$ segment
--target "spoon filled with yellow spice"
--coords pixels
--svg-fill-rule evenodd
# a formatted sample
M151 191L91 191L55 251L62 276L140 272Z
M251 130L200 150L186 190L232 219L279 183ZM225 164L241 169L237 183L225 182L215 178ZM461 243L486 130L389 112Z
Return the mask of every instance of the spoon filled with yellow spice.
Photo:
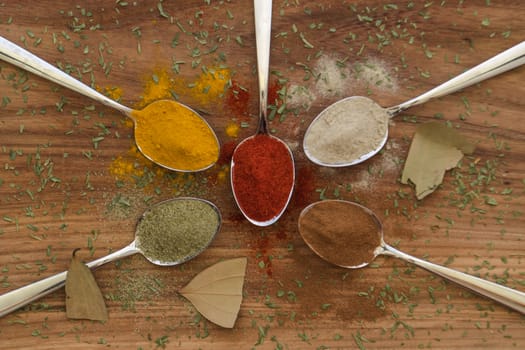
M143 255L147 260L156 265L163 266L174 266L184 263L197 256L208 247L219 230L221 225L221 217L218 208L211 202L200 199L188 197L179 197L158 203L146 210L137 223L134 240L125 247L105 256L101 257L86 264L91 269L95 269L103 265L138 253ZM64 286L66 282L67 272L65 271L0 295L0 317L1 317Z
M178 102L171 100L161 100L153 102L141 110L136 110L126 107L102 94L19 46L0 36L0 59L32 73L77 92L107 106L115 109L134 121L135 143L142 154L151 161L170 170L185 172L193 172L205 170L213 166L218 159L220 146L216 135L208 123L196 112L190 108Z

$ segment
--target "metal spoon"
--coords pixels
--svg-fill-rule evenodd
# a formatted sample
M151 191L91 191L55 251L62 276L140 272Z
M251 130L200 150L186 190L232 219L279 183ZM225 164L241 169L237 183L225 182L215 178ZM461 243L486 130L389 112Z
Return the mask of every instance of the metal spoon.
M211 202L201 199L186 197L179 197L158 203L146 211L138 221L135 240L123 248L110 254L85 264L91 269L95 269L105 264L139 253L143 255L147 260L156 265L163 266L172 266L182 264L195 257L207 248L212 241L219 230L221 225L221 216L217 207ZM193 247L186 256L176 261L159 261L147 256L140 248L138 233L139 224L152 209L159 206L165 205L171 202L180 200L189 201L200 201L208 205L217 213L218 219L218 224L213 235L211 235L208 241L203 241L199 247ZM11 291L0 296L0 317L8 314L36 300L57 290L65 285L67 271L65 271L25 286ZM200 220L197 216L190 220Z
M278 220L285 210L290 200L293 190L295 178L295 171L293 155L287 144L278 138L269 134L267 124L267 101L271 32L272 2L268 0L254 0L254 8L257 60L259 91L259 121L256 134L243 140L236 148L233 154L231 164L231 183L235 200L240 210L247 219L256 226L267 226L272 224ZM279 190L280 193L287 192L288 196L278 204L274 213L268 218L263 218L257 217L250 211L263 203L254 203L249 194L242 193L236 185L236 176L246 176L246 172L251 173L252 169L243 169L237 160L242 156L256 156L268 163L275 163L276 154L264 151L256 155L247 154L246 147L251 143L256 143L261 142L264 137L267 142L275 143L280 149L276 152L284 152L290 161L291 174L286 174L290 180L288 184L289 188L284 191ZM273 193L266 193L269 202L275 199ZM257 186L254 182L254 191L257 191Z
M369 98L360 96L347 97L327 107L315 118L307 130L303 142L303 146L305 153L310 160L318 165L330 167L342 167L358 164L370 158L380 151L387 141L388 135L388 119L411 107L424 103L433 98L437 98L457 91L517 67L525 63L525 41L501 53L421 95L394 107L384 108ZM335 123L333 119L337 119L345 125L357 125L342 131L340 123ZM358 130L366 125L369 127L369 132L363 133ZM320 141L324 142L322 146L313 146ZM368 144L368 148L355 146ZM332 149L339 149L337 153Z
M198 155L188 153L187 157L193 157L192 163L196 167L189 169L181 168L176 159L163 159L159 157L155 149L146 149L138 140L147 137L155 126L148 118L140 118L140 124L135 116L139 116L141 111L134 110L120 104L93 89L52 65L17 45L0 36L0 59L81 94L117 110L134 121L135 143L142 154L153 162L167 169L184 172L190 172L206 170L215 164L219 155L219 141L213 130L204 118L187 106L171 100L164 100L156 101L145 107L143 111L156 104L163 109L178 107L185 108L191 112L192 118L196 123L201 124L203 138L216 148L216 158L209 162L203 162ZM168 149L172 148L169 135L160 129L155 138L156 145Z
M307 244L315 253L328 262L342 267L354 269L366 266L376 257L380 255L393 256L414 264L471 290L483 296L487 297L519 312L525 315L525 293L506 287L502 285L445 267L411 256L392 247L384 242L382 225L378 217L369 209L353 202L338 200L328 200L314 203L304 209L300 215L298 227L301 235ZM329 253L338 250L333 248L333 242L341 242L341 237L346 236L349 241L356 232L337 232L334 226L327 224L325 230L314 227L316 225L312 215L317 215L320 211L328 209L329 205L329 210L337 216L351 218L357 215L361 215L365 219L373 221L377 229L377 237L370 237L370 242L372 246L370 253L370 260L356 265L349 264L344 260L355 262L355 258L352 259L352 253L356 253L356 249L351 243L346 246L340 244L345 251L339 250L337 254ZM380 243L374 250L372 245L376 242Z

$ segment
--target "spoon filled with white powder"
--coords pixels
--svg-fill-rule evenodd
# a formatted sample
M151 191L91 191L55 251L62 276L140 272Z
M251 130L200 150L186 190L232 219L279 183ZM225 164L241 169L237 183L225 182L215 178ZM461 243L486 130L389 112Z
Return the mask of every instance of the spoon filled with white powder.
M370 98L359 96L348 97L336 102L325 109L315 118L307 130L303 142L303 146L306 156L313 162L321 166L334 167L341 167L354 165L362 162L370 158L380 151L387 141L389 119L408 108L457 91L517 67L525 63L525 41L524 41L419 96L393 107L383 108Z

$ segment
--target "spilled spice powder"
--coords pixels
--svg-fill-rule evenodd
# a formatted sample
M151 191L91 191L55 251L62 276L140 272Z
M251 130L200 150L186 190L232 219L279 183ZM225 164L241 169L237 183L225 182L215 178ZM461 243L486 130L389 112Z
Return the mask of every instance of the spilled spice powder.
M123 91L122 89L123 88L111 86L113 87L106 87L103 89L103 93L110 98L116 101L120 101L121 97L122 99ZM100 91L102 89L96 89Z
M144 86L144 91L139 102L136 107L140 109L155 101L165 99L173 99L172 91L173 87L174 81L169 74L167 70L163 69L155 69L149 78L145 79Z
M120 155L114 159L109 168L110 173L120 180L141 177L144 173L144 167L148 165L152 161L150 161L142 155L134 144L133 145L126 154Z
M294 203L293 207L302 208L312 202L315 192L315 183L316 179L315 174L310 163L305 165L297 168L296 171L296 189L294 195L293 201Z
M218 67L216 68L209 68L201 73L197 79L191 83L180 81L186 85L184 86L175 85L174 87L177 93L185 93L197 104L203 106L209 106L216 107L214 104L224 98L230 81L230 70L222 67Z
M250 95L246 88L240 86L238 82L232 79L231 85L226 94L225 103L226 107L238 117L243 116L247 116L249 113L249 109Z
M237 138L240 130L240 126L237 124L233 122L230 122L226 127L226 135L232 138Z
M218 165L225 165L230 163L232 158L233 153L237 145L238 144L234 141L230 141L226 142L222 145L218 161L217 162Z
M278 106L281 104L280 91L281 90L283 86L282 85L279 81L276 80L272 82L268 88L268 103L271 104Z
M279 140L264 134L259 134L243 141L234 152L232 160L231 177L234 194L237 202L242 211L250 218L258 222L265 222L271 220L280 214L286 206L294 185L294 169L293 160L286 145Z
M359 267L372 261L374 257L374 249L380 245L381 224L370 214L369 210L355 203L339 200L325 200L311 205L304 209L300 216L298 225L300 234L313 251L324 259L336 265L346 267Z

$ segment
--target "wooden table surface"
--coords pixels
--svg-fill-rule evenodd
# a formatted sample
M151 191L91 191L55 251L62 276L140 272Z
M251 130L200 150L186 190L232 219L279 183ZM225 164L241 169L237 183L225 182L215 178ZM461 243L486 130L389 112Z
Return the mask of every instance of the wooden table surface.
M519 68L466 89L406 111L391 121L389 141L381 154L355 167L333 169L316 166L305 157L301 142L308 124L323 108L343 97L367 94L386 107L404 102L525 39L525 8L521 0L415 1L274 1L271 61L272 107L278 110L270 128L293 148L297 171L296 188L289 207L278 223L264 229L249 224L237 210L231 194L228 170L231 147L254 132L258 103L253 15L251 1L190 0L186 1L17 1L0 2L0 34L102 91L110 91L129 107L139 105L147 84L164 71L173 81L178 99L203 112L224 146L220 163L199 174L168 173L134 156L132 130L122 114L0 61L0 294L67 269L73 248L81 248L86 260L98 258L132 241L136 219L151 204L175 196L194 196L211 200L220 208L224 220L221 231L206 252L180 267L156 267L137 255L101 268L94 273L110 310L107 323L66 319L63 288L0 319L0 349L110 348L127 349L313 349L458 348L516 349L525 347L524 316L395 258L378 257L372 266L359 270L347 270L327 264L308 249L297 231L298 214L308 204L327 197L358 201L376 212L383 222L386 241L415 256L525 291L524 247L525 133L525 68ZM399 181L410 143L417 126L428 121L446 122L477 144L475 153L446 174L442 186L422 201L415 200L413 188ZM203 319L177 291L202 270L221 259L248 257L243 303L234 329L223 329ZM246 111L231 103L232 88L227 83L224 92L212 98L196 88L204 73L220 70L229 76ZM137 169L122 169L125 162L147 168L139 177L130 177Z

